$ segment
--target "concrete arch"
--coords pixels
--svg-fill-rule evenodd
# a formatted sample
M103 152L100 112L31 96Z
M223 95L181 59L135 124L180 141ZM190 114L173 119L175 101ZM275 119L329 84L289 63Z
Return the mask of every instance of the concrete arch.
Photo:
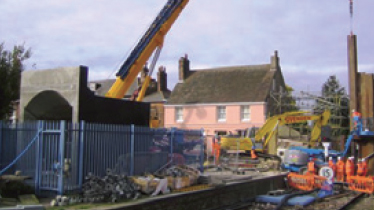
M72 120L73 111L73 107L69 103L63 96L56 91L48 90L39 93L29 101L29 103L25 106L23 119L26 120Z

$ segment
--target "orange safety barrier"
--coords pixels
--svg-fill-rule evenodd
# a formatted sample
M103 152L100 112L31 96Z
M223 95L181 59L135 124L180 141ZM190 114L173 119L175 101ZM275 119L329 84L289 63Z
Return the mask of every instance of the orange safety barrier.
M314 180L313 176L307 175L303 175L295 173L289 173L287 177L287 181L289 186L294 188L297 189L307 191L312 190L314 187Z
M322 186L327 179L326 177L314 175L314 186L313 184L314 188L318 188L321 189L322 187Z
M288 185L296 189L308 191L316 188L320 188L321 189L324 183L327 179L327 178L322 176L312 175L309 174L303 175L295 173L289 173L288 176Z
M349 185L349 189L355 191L371 194L374 192L374 181L373 177L352 176L351 176L349 177L347 177L347 182Z

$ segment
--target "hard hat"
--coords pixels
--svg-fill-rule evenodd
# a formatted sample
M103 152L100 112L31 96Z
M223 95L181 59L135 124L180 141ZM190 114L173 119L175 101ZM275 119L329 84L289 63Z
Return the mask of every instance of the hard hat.
M329 160L333 160L333 157L329 157Z
M352 113L355 112L355 109L352 109Z
M257 148L254 146L252 146L253 151L255 149Z
M342 157L338 156L338 160L341 160L341 158Z

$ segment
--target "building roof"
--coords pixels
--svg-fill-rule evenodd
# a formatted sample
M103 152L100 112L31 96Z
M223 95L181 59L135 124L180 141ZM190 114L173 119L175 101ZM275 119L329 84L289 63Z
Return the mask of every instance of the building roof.
M146 94L146 95L143 100L145 102L164 102L170 97L171 91L169 90L165 91L157 91L152 93Z
M221 103L244 102L264 102L268 96L276 70L271 70L271 64L265 64L263 65L256 65L236 66L216 68L201 70L192 70L189 75L184 81L177 84L174 89L168 101L168 104L185 104L208 103Z

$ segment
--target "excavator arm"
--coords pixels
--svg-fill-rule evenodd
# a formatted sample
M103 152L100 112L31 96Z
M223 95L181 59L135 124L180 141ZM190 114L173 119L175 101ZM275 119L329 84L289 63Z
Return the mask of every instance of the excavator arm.
M305 111L293 112L289 112L279 115L274 116L268 119L266 122L257 133L255 137L256 142L262 141L265 136L266 138L262 147L265 148L271 139L274 135L276 131L277 126L283 125L285 124L304 123L310 120L315 121L315 123L311 133L310 146L314 146L316 142L320 141L321 127L327 124L330 117L330 111L327 110L326 109L322 115L303 115L310 112Z
M322 126L328 125L327 124L331 114L330 115L330 111L326 110L321 116L315 116L319 118L316 120L315 121L314 126L311 133L311 138L309 142L310 146L313 147L314 147L316 143L321 141L321 132Z
M266 136L266 138L264 141L263 148L265 148L269 141L272 137L276 131L277 126L282 125L284 125L286 121L285 118L291 116L300 116L301 114L308 113L308 112L303 111L300 111L296 112L289 112L274 116L269 118L265 123L259 130L256 134L255 137L255 141L257 142L262 141Z
M140 40L127 59L116 74L117 78L115 82L110 89L106 94L106 97L117 98L123 98L126 93L129 89L131 85L135 80L137 76L156 48L161 48L163 44L165 35L167 34L170 29L172 25L176 20L183 9L187 4L190 0L169 0L160 12L147 31Z

